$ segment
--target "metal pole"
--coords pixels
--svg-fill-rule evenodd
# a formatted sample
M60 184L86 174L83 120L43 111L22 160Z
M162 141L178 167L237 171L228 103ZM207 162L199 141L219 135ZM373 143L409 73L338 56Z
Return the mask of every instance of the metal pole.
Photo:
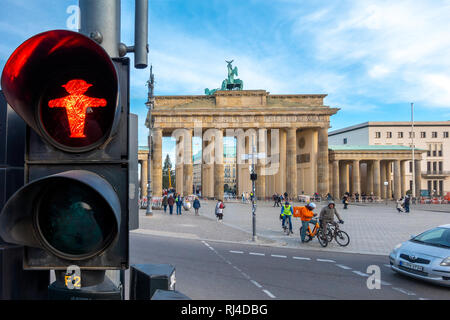
M147 67L148 53L148 0L135 0L135 43L134 48L135 68L142 69Z
M119 57L120 32L121 26L121 4L120 0L79 0L80 14L80 33L81 33L91 38L101 45L109 55L112 58Z
M252 201L252 241L256 241L256 205L255 201L256 197L256 188L255 184L256 182L253 178L252 181L252 190L253 194ZM252 134L252 173L255 174L255 148L254 137Z
M414 198L416 197L415 174L415 157L414 134L414 112L413 103L411 103L411 138L412 144L411 142L412 148L412 188L411 193L412 191L412 197Z
M148 96L148 100L146 104L149 110L148 113L148 125L149 129L148 142L149 151L148 156L148 168L147 175L148 173L147 198L147 202L146 215L151 216L153 215L152 208L152 191L151 187L152 181L151 177L152 167L152 129L153 125L152 120L152 112L154 105L154 76L152 72L152 65L150 71L150 78L148 82L147 82L149 90Z

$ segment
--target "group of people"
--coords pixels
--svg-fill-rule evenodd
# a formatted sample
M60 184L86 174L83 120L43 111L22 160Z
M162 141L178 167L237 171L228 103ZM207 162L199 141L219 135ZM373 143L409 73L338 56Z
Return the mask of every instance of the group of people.
M410 196L408 195L404 197L402 197L396 201L396 208L399 213L402 212L409 213L410 211ZM402 210L404 209L405 211Z
M167 207L169 207L169 214L172 215L174 206L176 207L176 215L181 215L182 213L182 209L184 201L184 197L177 193L172 194L164 193L163 196L162 200L162 204L164 212L165 214L167 211ZM193 203L193 207L195 210L195 215L199 215L199 209L201 206L200 202L198 197L195 197L195 199Z
M274 203L273 207L278 207L282 206L282 203L283 201L288 199L288 195L285 191L284 195L276 193L272 196Z
M312 219L318 215L313 211L316 207L316 203L310 202L304 206L300 208L300 216L302 223L301 241L304 243L309 223L317 224L317 219ZM334 216L338 217L339 223L344 223L339 214L336 208L334 201L329 201L328 205L322 208L319 215L319 224L322 229L326 230L328 224L334 222ZM293 207L287 200L281 209L280 219L282 220L282 228L287 222L289 225L289 230L292 235L292 225Z

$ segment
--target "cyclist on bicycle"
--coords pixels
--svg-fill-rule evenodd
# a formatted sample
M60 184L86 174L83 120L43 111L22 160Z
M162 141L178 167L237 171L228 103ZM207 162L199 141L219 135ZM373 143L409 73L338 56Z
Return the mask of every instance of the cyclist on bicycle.
M335 214L341 224L344 223L337 211L335 207L335 205L334 201L330 201L326 207L322 208L321 212L320 213L319 220L321 228L326 232L328 224L334 222L334 218Z
M289 225L289 230L291 234L293 233L292 230L292 223L291 219L293 214L293 209L292 204L291 206L287 200L286 202L281 208L282 226L284 229L286 219L288 219Z
M313 211L316 207L316 206L313 202L309 203L305 206L300 208L300 215L302 223L301 242L304 243L305 241L306 233L310 222L316 223L316 221L311 219L315 216L318 216Z

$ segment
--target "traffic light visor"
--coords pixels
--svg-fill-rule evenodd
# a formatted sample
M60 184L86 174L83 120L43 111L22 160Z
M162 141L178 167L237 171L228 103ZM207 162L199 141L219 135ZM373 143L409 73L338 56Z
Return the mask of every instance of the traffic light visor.
M103 144L116 129L120 111L118 107L119 88L117 72L112 61L104 49L89 38L79 33L63 30L53 30L36 35L26 41L15 50L7 62L3 71L1 82L7 101L18 114L40 135L57 148L70 152L81 152L90 150Z
M34 181L20 189L10 198L0 216L0 222L3 226L1 237L8 242L42 248L63 259L76 260L82 260L99 254L108 248L117 237L120 224L120 203L113 188L105 179L94 173L82 170L73 170L50 176Z

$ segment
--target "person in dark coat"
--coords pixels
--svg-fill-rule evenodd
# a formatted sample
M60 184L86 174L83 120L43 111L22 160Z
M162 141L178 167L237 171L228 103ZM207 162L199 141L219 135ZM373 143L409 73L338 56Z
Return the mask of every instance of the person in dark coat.
M201 208L200 202L198 197L196 197L193 203L193 207L195 210L195 215L199 215L198 213L200 206Z
M164 195L162 200L162 204L164 209L165 214L167 212L168 198L168 196L166 195Z
M171 194L168 199L168 202L170 214L171 216L173 213L173 209L175 202L175 200Z

